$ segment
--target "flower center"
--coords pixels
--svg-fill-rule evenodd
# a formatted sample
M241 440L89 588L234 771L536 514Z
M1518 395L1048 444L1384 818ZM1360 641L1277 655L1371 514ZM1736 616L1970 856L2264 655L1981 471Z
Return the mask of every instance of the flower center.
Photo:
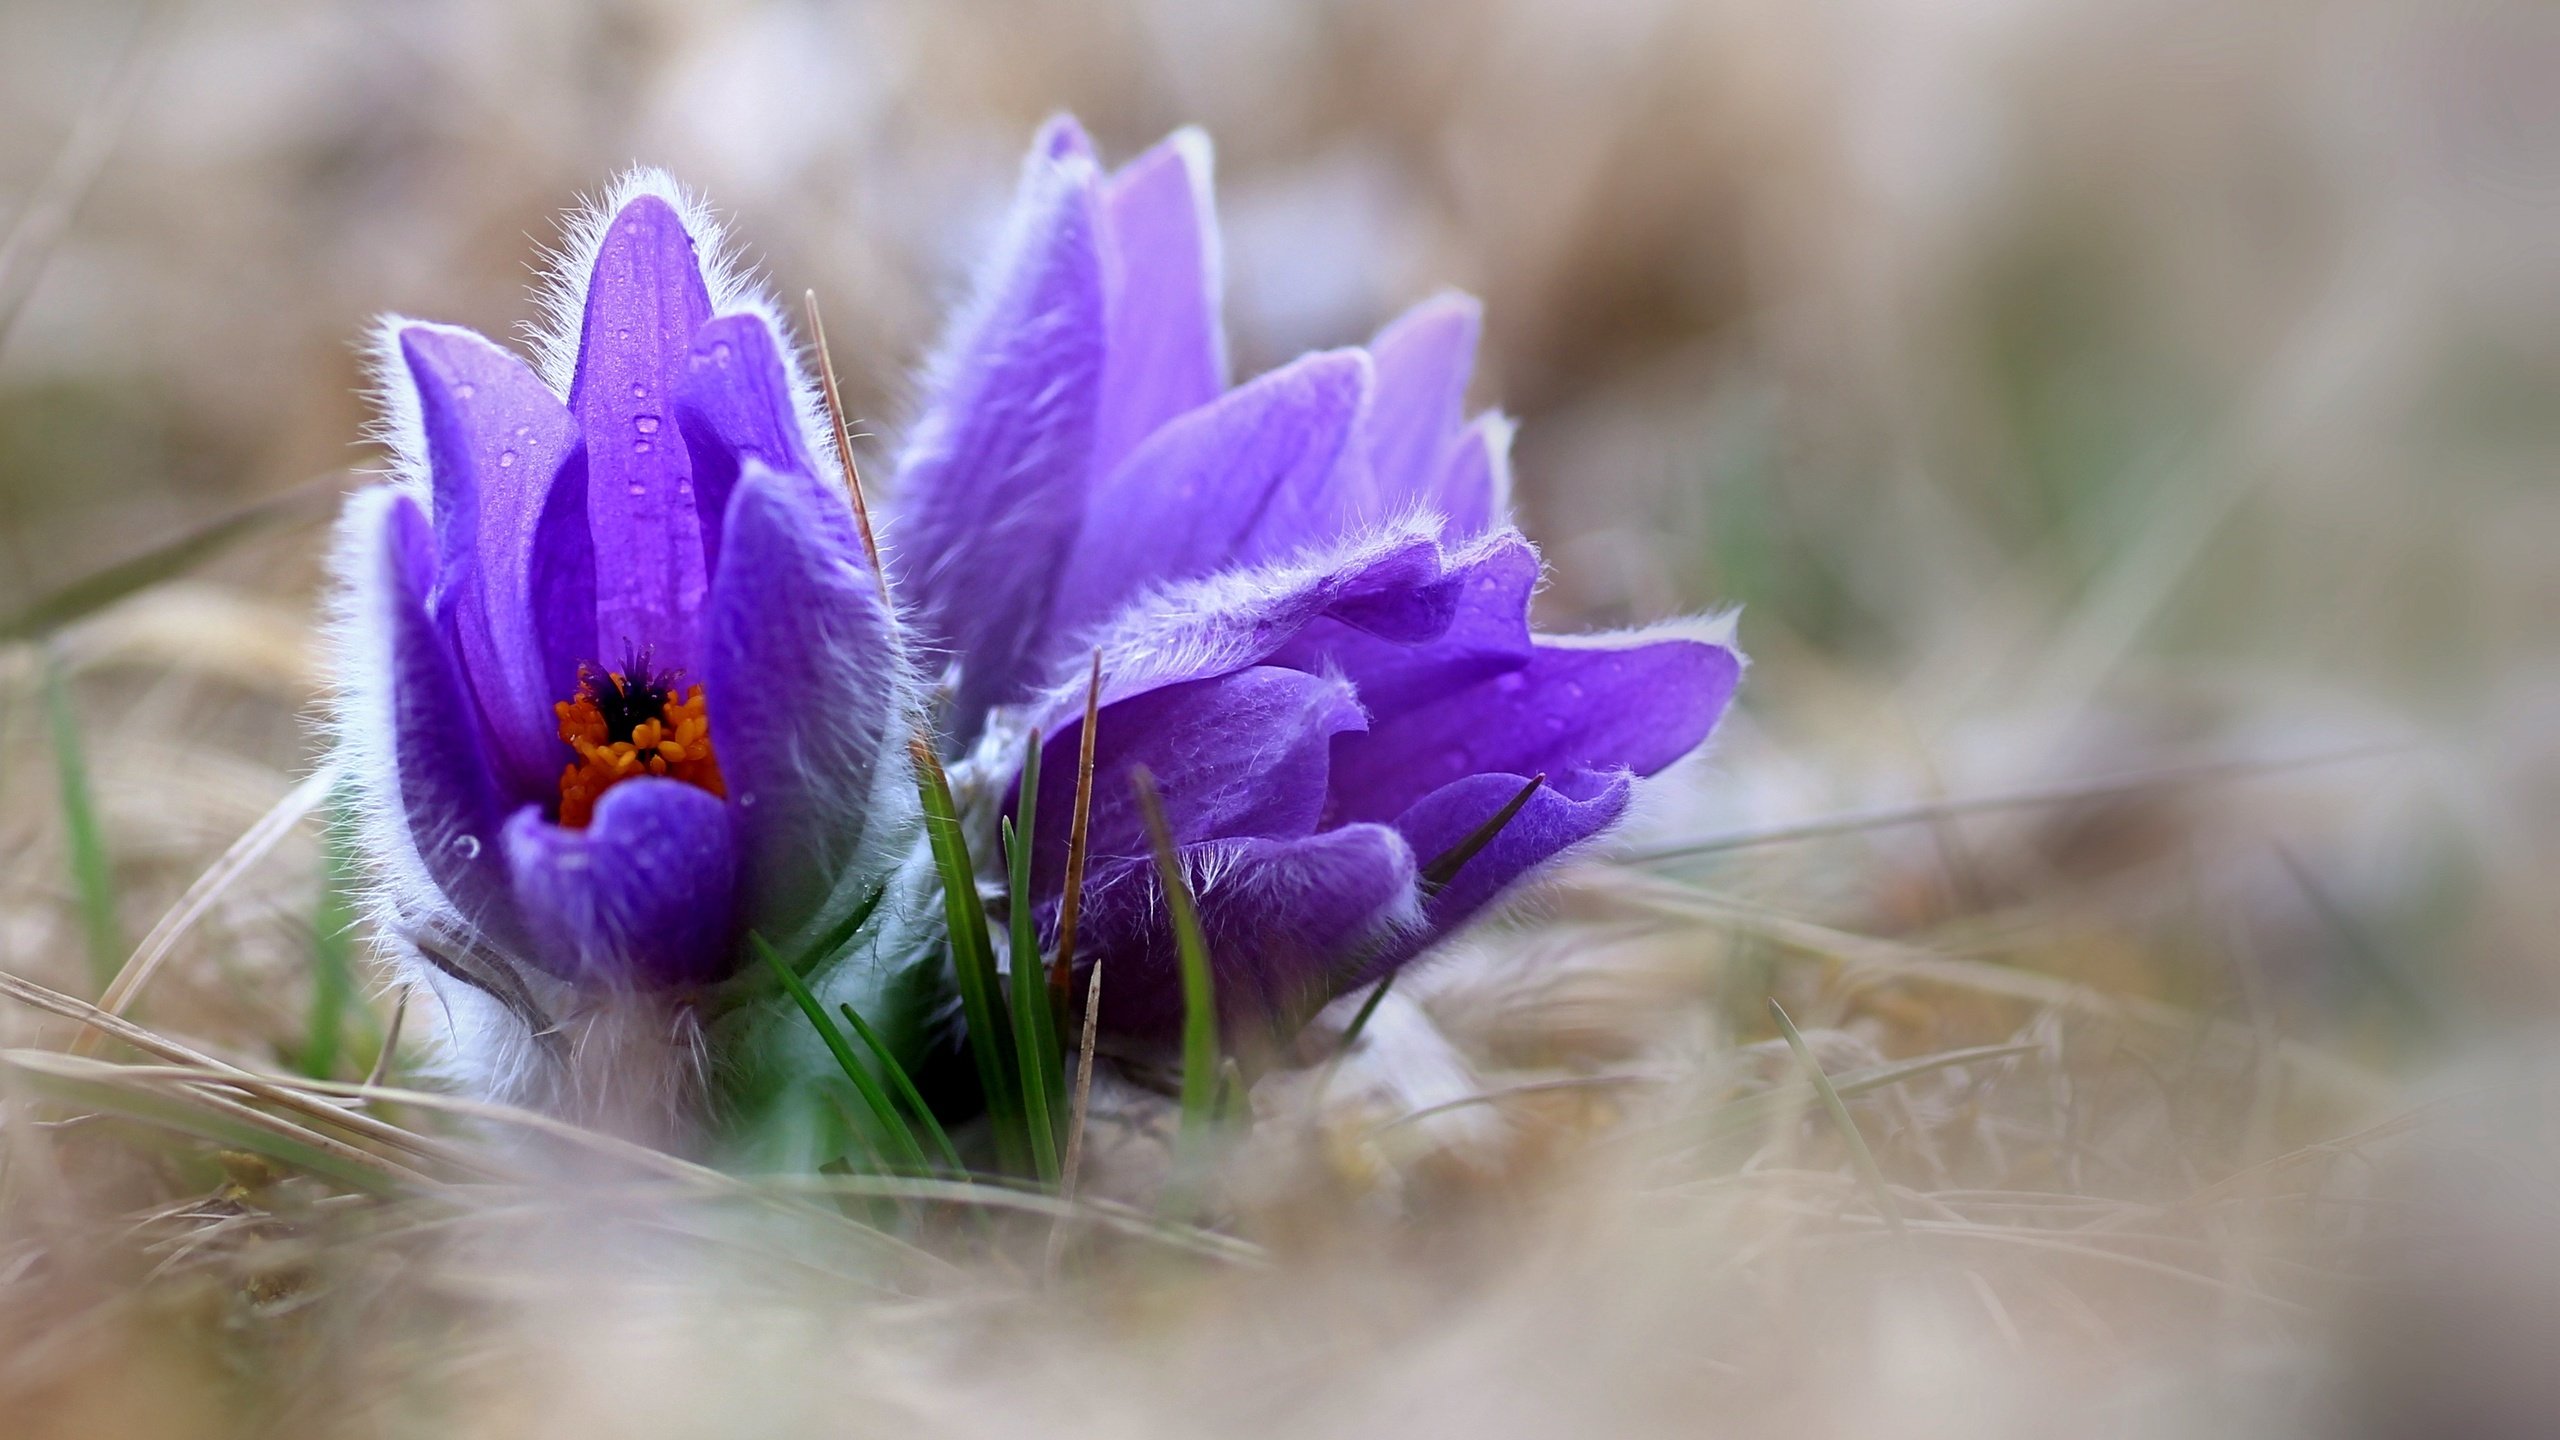
M581 666L579 687L572 698L555 704L559 736L576 751L578 759L564 768L560 782L559 824L582 829L591 822L595 805L607 788L643 774L677 779L721 796L726 792L710 739L703 689L698 684L678 693L673 672L654 672L645 653L627 659L624 669L600 674L594 666Z

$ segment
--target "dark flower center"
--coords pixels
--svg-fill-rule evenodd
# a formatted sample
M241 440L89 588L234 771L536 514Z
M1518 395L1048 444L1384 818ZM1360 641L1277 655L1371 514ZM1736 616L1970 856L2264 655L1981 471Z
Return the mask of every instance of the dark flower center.
M579 689L570 699L555 704L560 736L578 756L564 768L560 783L559 824L571 828L586 827L603 792L624 780L646 775L680 780L721 796L726 790L711 743L704 691L698 684L679 692L675 672L654 670L646 650L627 654L623 669L601 673L593 666L581 666Z

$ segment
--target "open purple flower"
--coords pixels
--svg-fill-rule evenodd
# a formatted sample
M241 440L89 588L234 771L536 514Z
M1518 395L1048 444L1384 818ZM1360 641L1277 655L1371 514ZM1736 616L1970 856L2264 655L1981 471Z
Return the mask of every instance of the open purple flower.
M522 1020L597 993L677 993L717 982L733 970L750 927L783 946L839 922L906 850L912 792L903 751L917 694L878 578L865 562L840 479L809 444L818 413L777 322L717 258L717 232L661 177L631 177L569 239L540 369L466 329L393 320L383 327L382 371L397 478L352 500L341 534L343 685L338 738L376 863L385 928L408 939L449 1004L501 1002Z
M1001 792L1018 756L996 743L1032 724L1047 734L1033 868L1045 926L1055 927L1089 651L1099 646L1106 671L1079 960L1103 964L1102 1023L1132 1038L1170 1034L1182 1008L1169 924L1127 775L1141 764L1154 774L1202 912L1228 1016L1284 1017L1396 969L1543 865L1602 834L1626 814L1637 778L1661 772L1705 741L1738 683L1741 657L1704 621L1609 638L1539 638L1527 622L1540 562L1507 520L1507 421L1463 413L1480 316L1471 299L1426 301L1361 347L1312 355L1229 389L1218 305L1220 263L1204 139L1187 131L1108 175L1072 120L1047 126L1026 163L1009 230L928 378L926 406L901 459L900 506L888 531L903 598L954 663L947 729ZM1424 874L1541 777L1545 779L1489 844L1436 886Z

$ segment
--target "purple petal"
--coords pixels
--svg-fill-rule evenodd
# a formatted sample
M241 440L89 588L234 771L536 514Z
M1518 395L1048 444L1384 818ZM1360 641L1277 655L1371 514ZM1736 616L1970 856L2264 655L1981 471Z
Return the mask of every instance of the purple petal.
M1698 747L1723 713L1742 669L1736 652L1700 641L1658 641L1640 646L1539 646L1528 665L1377 721L1375 728L1334 748L1334 817L1338 820L1388 820L1429 792L1480 771L1554 776L1578 768L1653 774Z
M1414 900L1414 853L1390 827L1364 824L1294 839L1243 839L1204 843L1182 851L1209 949L1221 1017L1231 1026L1304 1016L1338 991L1368 953L1408 918ZM1099 1025L1115 1035L1162 1042L1178 1034L1183 1016L1178 956L1152 862L1128 862L1089 884L1079 947L1103 966Z
M1161 425L1216 398L1226 387L1224 340L1220 321L1221 255L1212 199L1210 146L1203 132L1187 128L1164 141L1111 177L1103 192L1105 287L1109 300L1108 343L1094 446L1093 473L1106 475Z
M1723 645L1678 639L1631 645L1540 645L1528 665L1379 721L1370 731L1337 745L1333 780L1337 820L1389 820L1433 790L1478 773L1561 775L1574 769L1627 770L1646 776L1673 764L1703 742L1727 706L1739 677L1740 657Z
M1514 427L1508 417L1494 411L1478 417L1455 440L1426 499L1445 519L1443 534L1452 541L1463 541L1508 523L1511 485L1509 453Z
M900 581L931 641L957 651L962 667L953 738L965 746L989 706L1020 698L1039 682L1040 649L1059 573L1082 522L1104 350L1095 171L1079 154L1056 160L1045 142L1026 165L1007 240L936 366L925 408L901 459L897 565Z
M1319 620L1331 620L1400 644L1420 644L1448 633L1470 588L1482 583L1483 572L1527 547L1517 536L1497 536L1452 554L1427 535L1408 530L1374 533L1280 566L1177 584L1128 607L1093 637L1105 656L1104 699L1110 704L1168 684L1225 673L1261 663ZM1045 728L1056 729L1082 712L1085 686L1067 681L1045 696L1037 711Z
M1096 741L1095 781L1089 820L1089 852L1097 864L1149 854L1148 833L1129 778L1135 766L1148 768L1160 789L1169 829L1179 843L1249 836L1284 838L1310 832L1325 803L1329 746L1334 736L1360 728L1363 716L1349 685L1336 678L1257 666L1211 679L1164 687L1102 709ZM1053 893L1063 881L1081 735L1080 722L1049 738L1044 747L1034 859L1034 886Z
M805 444L796 407L793 380L771 326L759 315L740 313L711 319L694 337L675 396L680 427L689 455L696 515L701 532L706 571L717 572L725 512L743 466L755 462L776 473L815 479L820 473Z
M1541 572L1537 555L1514 535L1490 547L1482 561L1468 570L1453 618L1444 631L1420 642L1385 638L1337 620L1318 620L1270 657L1270 663L1319 672L1339 673L1354 681L1363 704L1374 717L1395 715L1472 683L1527 666L1533 654L1528 607Z
M1386 326L1369 344L1379 372L1371 430L1371 455L1380 493L1391 512L1432 490L1450 443L1461 425L1465 392L1481 328L1481 305L1472 296L1450 293L1425 301Z
M650 649L659 668L691 671L693 619L706 588L706 567L687 450L676 431L672 394L685 373L691 343L711 313L694 241L672 205L656 195L642 195L624 206L604 234L590 278L569 405L586 437L589 464L588 511L597 556L597 660L618 664L626 650Z
M565 752L557 736L553 704L574 690L578 656L593 653L593 569L583 505L583 460L577 457L578 431L568 412L528 367L471 331L414 324L399 333L400 350L418 396L435 499L441 556L435 608L453 636L464 673L492 735L511 792L539 794L553 783Z
M842 503L824 504L800 478L779 476L750 463L731 500L724 547L704 618L707 705L713 740L736 818L748 921L778 945L824 911L843 877L871 869L854 861L881 838L871 823L883 784L906 796L904 743L913 721L906 708L915 688L905 673L898 631L886 608L881 586L847 532Z
M1266 542L1266 528L1297 534L1300 516L1334 501L1341 467L1356 456L1353 441L1369 385L1367 358L1355 350L1307 356L1166 424L1094 490L1086 526L1061 585L1051 627L1062 635L1108 616L1126 597L1148 586L1282 557L1300 546Z
M587 829L573 831L546 821L537 807L523 808L505 823L504 849L537 964L564 979L595 985L670 986L706 984L724 977L732 965L734 860L727 806L705 790L674 780L646 777L621 782L604 794Z
M1382 950L1360 980L1384 974L1466 921L1532 870L1601 835L1623 817L1631 798L1632 782L1627 773L1577 770L1553 774L1485 847L1467 859L1424 904L1425 925ZM1393 827L1405 837L1421 868L1426 870L1473 835L1516 797L1530 777L1504 773L1470 775L1429 793L1397 817Z
M1062 112L1049 117L1036 134L1032 148L1032 155L1054 161L1080 159L1087 162L1096 162L1096 150L1088 134L1073 115Z
M434 570L433 541L427 521L410 498L396 496L386 502L372 572L359 583L383 605L393 777L411 841L432 880L463 919L509 942L516 934L506 877L496 843L505 807L479 725L469 712L460 668L425 605Z

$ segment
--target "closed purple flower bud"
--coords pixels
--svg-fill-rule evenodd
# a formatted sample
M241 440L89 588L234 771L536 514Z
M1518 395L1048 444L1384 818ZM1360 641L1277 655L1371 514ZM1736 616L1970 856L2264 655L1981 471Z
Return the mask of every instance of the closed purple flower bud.
M1605 637L1538 637L1527 619L1540 561L1508 520L1507 421L1463 412L1481 317L1472 299L1427 300L1361 347L1312 355L1229 389L1218 309L1219 255L1205 138L1187 131L1109 174L1072 120L1047 126L1026 163L1010 227L926 378L926 404L902 456L891 561L930 638L952 657L949 737L986 796L1003 797L1019 757L1000 743L1036 725L1047 737L1032 876L1048 927L1062 893L1088 653L1099 647L1105 673L1079 961L1103 965L1102 1024L1125 1037L1168 1037L1182 1013L1173 937L1127 777L1139 765L1154 774L1209 940L1229 1019L1284 1019L1401 966L1541 867L1601 836L1627 814L1635 786L1703 745L1733 694L1743 666L1722 622L1695 621ZM1445 876L1446 862L1541 776L1545 778L1491 840Z

